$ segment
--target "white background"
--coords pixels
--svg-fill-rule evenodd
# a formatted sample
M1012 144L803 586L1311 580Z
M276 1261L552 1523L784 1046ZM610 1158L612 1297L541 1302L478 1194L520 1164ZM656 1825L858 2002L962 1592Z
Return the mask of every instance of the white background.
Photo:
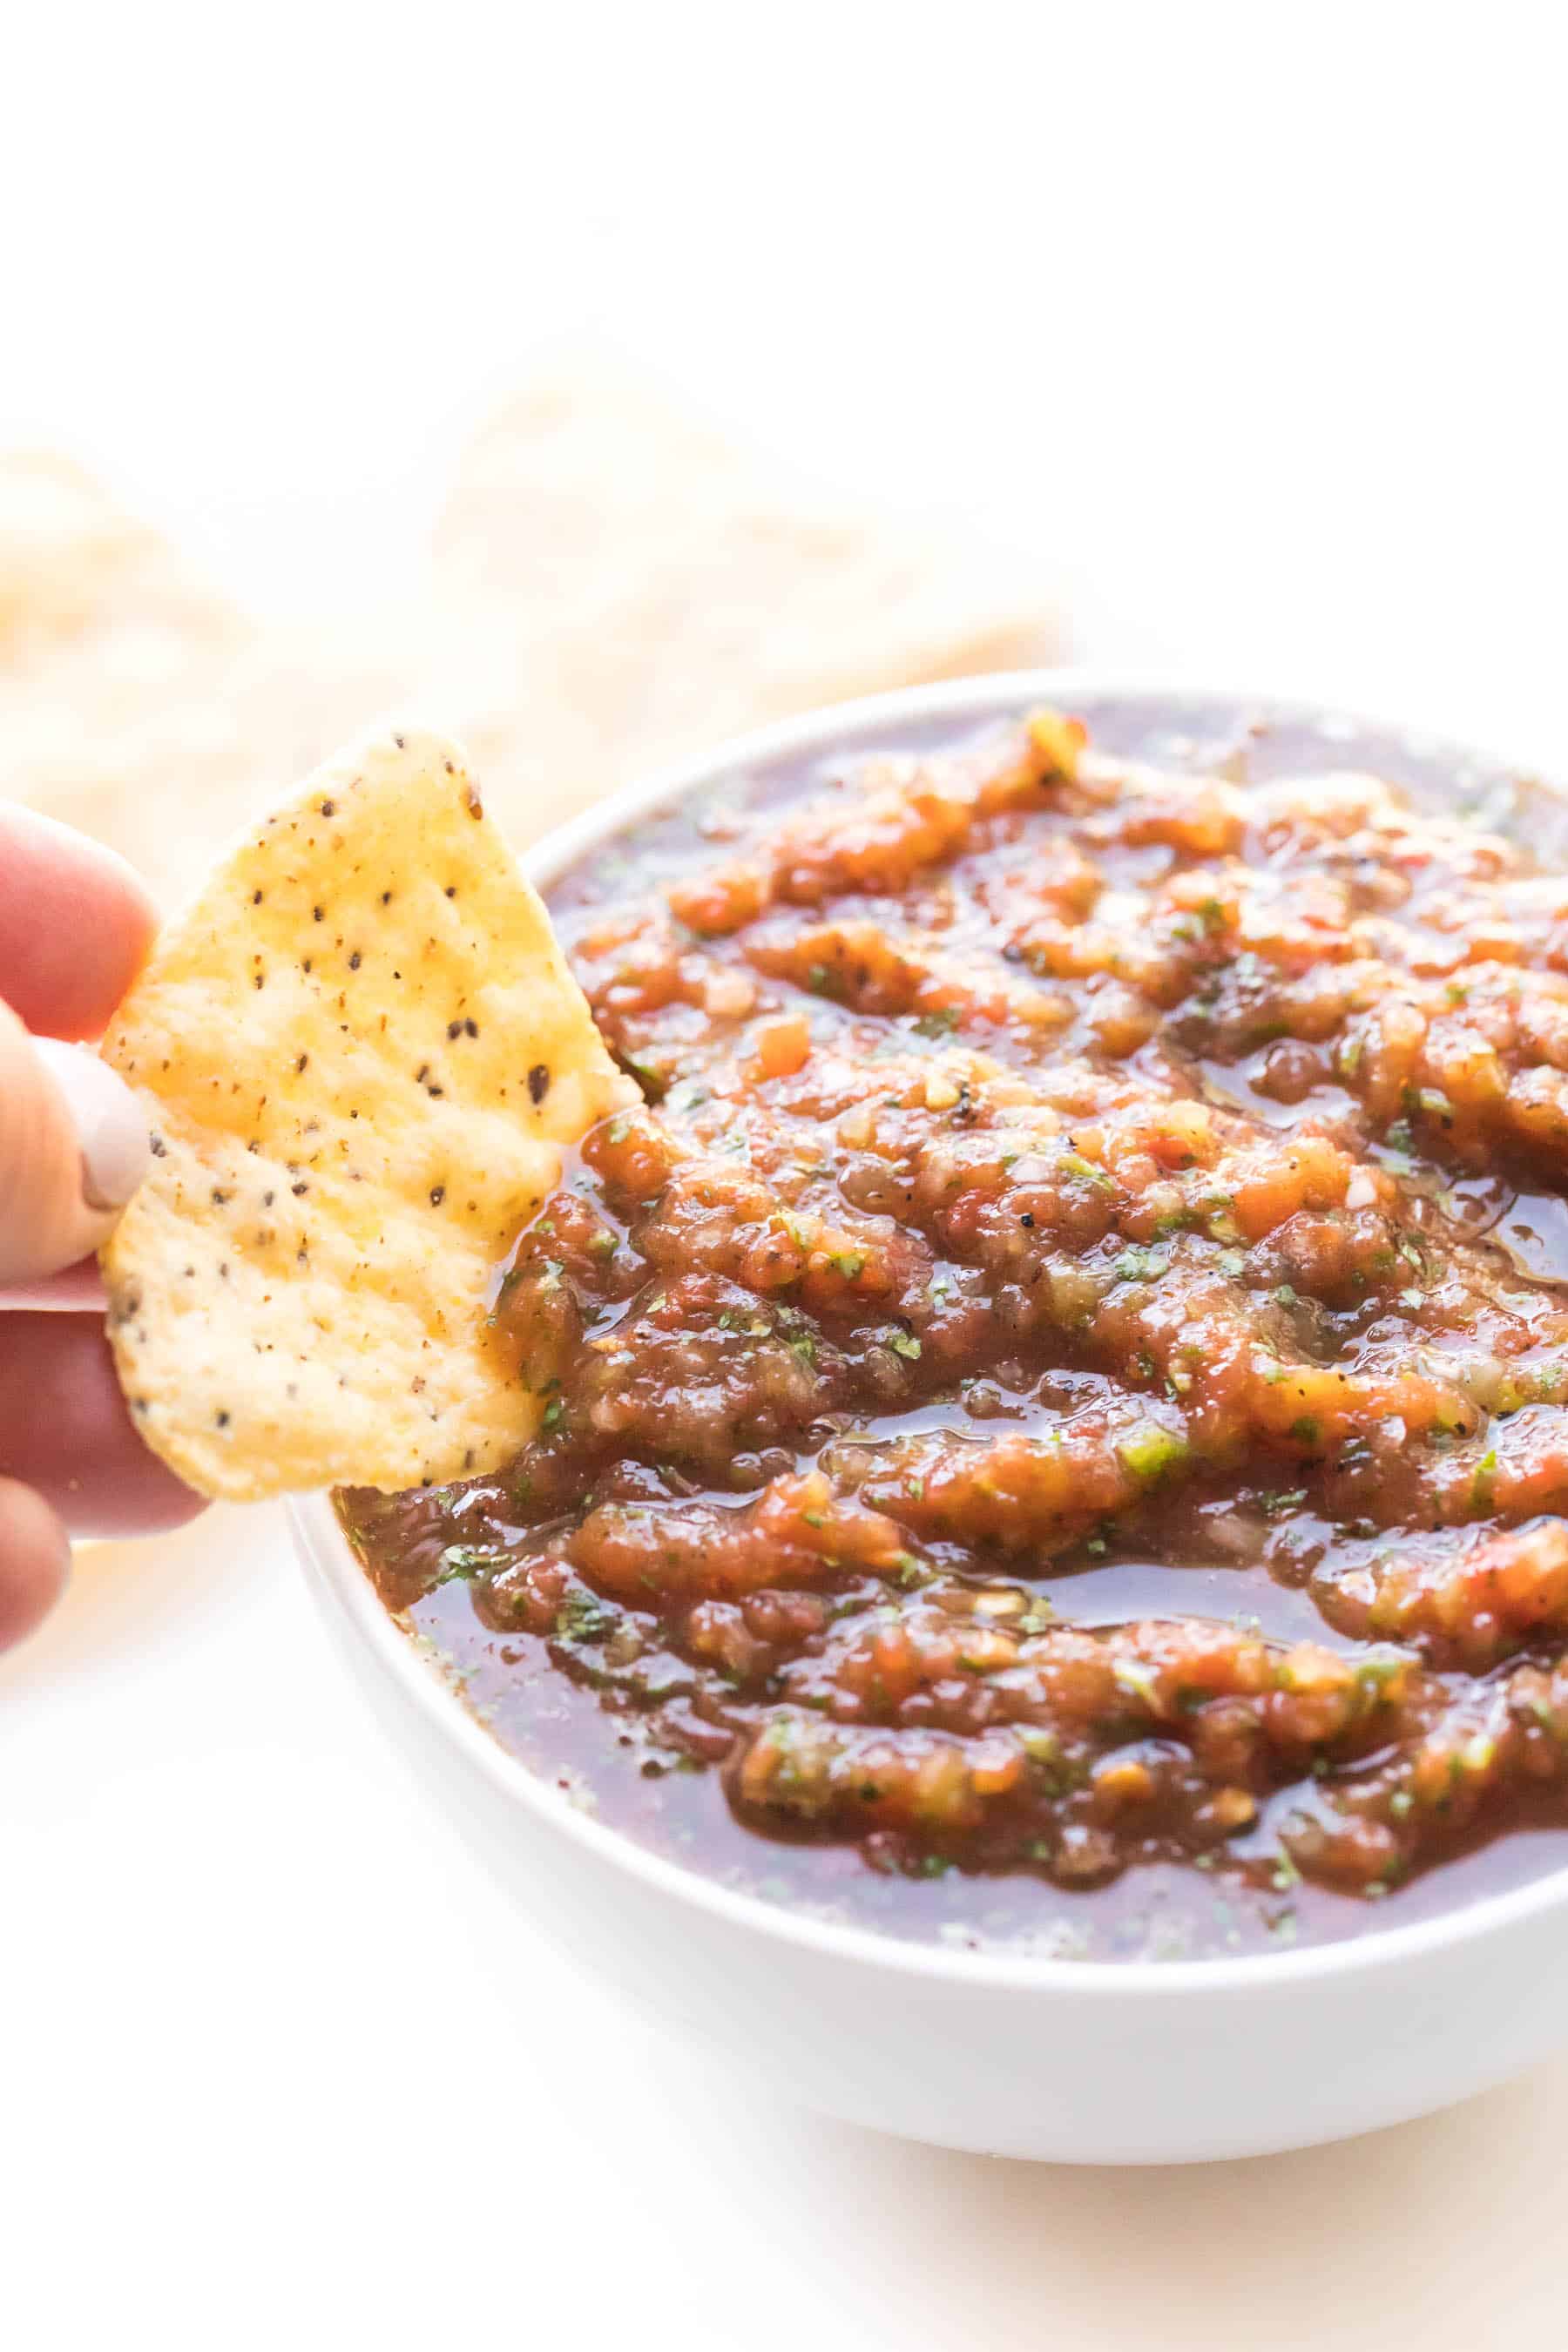
M591 331L793 457L910 501L970 512L1040 543L1092 658L1357 700L1565 765L1563 88L1542 8L1424 6L777 8L160 8L30 10L0 58L0 436L73 448L199 546L226 582L277 611L372 609L417 554L459 436L539 346ZM892 2145L688 2078L517 1921L406 1783L328 1654L276 1521L216 1515L174 1540L88 1554L60 1618L0 1672L0 2343L36 2347L460 2344L930 2347L1465 2347L1562 2340L1559 2155L1568 2117L1568 2067L1356 2148L1195 2172L1109 2176L986 2163Z

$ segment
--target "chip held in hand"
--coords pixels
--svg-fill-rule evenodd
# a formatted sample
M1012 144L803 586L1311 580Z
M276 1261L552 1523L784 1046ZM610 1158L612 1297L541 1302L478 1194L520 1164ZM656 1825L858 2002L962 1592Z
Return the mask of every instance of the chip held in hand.
M144 1101L153 1134L153 1167L102 1254L114 1358L134 1422L148 1444L194 1488L242 1501L342 1482L394 1491L500 1467L537 1428L544 1407L499 1347L488 1316L499 1265L558 1180L562 1150L637 1094L605 1049L538 898L493 822L455 743L415 728L382 732L328 763L219 865L188 908L166 929L104 1040L102 1055Z

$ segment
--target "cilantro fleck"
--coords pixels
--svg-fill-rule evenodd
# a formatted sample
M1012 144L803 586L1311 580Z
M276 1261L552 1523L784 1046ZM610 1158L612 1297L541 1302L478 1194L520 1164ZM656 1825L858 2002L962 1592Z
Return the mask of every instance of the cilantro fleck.
M432 1589L455 1580L470 1581L485 1574L504 1559L504 1554L492 1547L451 1544L442 1550L442 1568L432 1582Z
M1092 1164L1075 1152L1069 1151L1058 1156L1057 1166L1063 1174L1090 1183L1100 1190L1114 1191L1113 1180L1104 1169Z
M601 1639L616 1626L617 1613L589 1591L579 1590L569 1592L556 1614L552 1629L556 1638L575 1643L594 1642Z
M1112 1271L1118 1280L1155 1282L1163 1277L1170 1271L1172 1260L1168 1255L1134 1245L1122 1251L1113 1262Z

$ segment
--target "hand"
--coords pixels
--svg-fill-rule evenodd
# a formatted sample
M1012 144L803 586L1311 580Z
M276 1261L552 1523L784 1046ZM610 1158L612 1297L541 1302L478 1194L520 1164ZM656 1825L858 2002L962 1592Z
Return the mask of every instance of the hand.
M101 1294L92 1256L145 1171L146 1127L129 1092L105 1066L71 1042L99 1034L143 961L156 924L153 907L131 870L99 846L29 812L0 806L0 1649L28 1633L56 1599L68 1570L68 1533L121 1535L176 1527L202 1505L142 1444L124 1407L103 1331Z

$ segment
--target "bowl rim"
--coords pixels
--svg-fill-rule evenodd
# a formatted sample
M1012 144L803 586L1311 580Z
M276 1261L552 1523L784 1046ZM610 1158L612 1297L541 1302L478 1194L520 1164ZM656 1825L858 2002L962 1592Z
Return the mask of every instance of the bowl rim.
M607 1826L504 1748L375 1597L325 1492L286 1498L298 1548L321 1587L430 1728L456 1748L502 1796L651 1891L728 1925L832 1959L848 1960L931 1982L1031 1991L1054 1987L1079 1996L1131 2000L1193 1991L1261 1995L1310 1979L1344 1979L1434 1957L1552 1914L1568 1914L1568 1865L1407 1924L1378 1924L1330 1943L1204 1959L1079 1958L954 1947L829 1920L732 1888ZM542 890L584 856L638 820L745 767L817 750L828 757L865 736L930 719L1003 717L1037 699L1153 700L1171 712L1231 703L1321 732L1331 747L1337 729L1384 734L1425 756L1476 761L1496 772L1515 763L1452 736L1310 698L1078 665L999 673L900 689L816 709L730 739L694 759L665 766L549 831L522 856L523 869Z

